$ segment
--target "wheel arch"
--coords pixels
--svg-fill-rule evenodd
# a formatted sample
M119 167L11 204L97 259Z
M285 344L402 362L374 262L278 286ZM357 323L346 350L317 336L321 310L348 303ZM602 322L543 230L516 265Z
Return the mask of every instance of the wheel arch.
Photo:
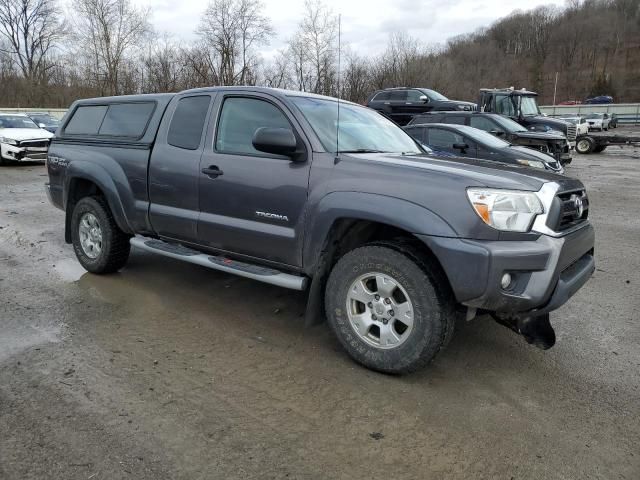
M445 278L449 279L440 261L431 249L414 234L423 231L428 235L457 236L452 227L431 211L405 201L383 197L384 202L393 204L387 206L385 214L371 209L375 204L373 196L366 195L361 201L370 207L359 212L351 211L349 216L345 211L327 210L325 214L320 213L315 216L315 220L307 232L303 259L305 271L312 278L306 315L306 321L308 325L319 323L323 320L324 290L328 276L332 268L342 255L362 245L373 243L383 243L408 253L420 255L441 271ZM349 205L354 208L357 204L336 202L337 204ZM350 196L341 196L340 201L348 201Z
M85 169L77 169L74 171L70 171L66 179L66 186L64 190L65 220L65 241L71 244L71 219L74 207L80 199L89 196L102 196L106 201L117 225L123 232L134 233L130 225L117 188L113 179L109 176L107 172L100 172L99 168L93 164L87 164L89 167L89 172Z

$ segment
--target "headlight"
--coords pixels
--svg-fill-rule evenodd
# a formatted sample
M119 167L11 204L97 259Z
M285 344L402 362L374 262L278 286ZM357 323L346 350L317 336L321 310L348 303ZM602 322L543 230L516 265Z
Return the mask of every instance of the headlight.
M545 165L543 162L539 161L530 160L522 159L516 159L517 163L530 167L534 168L545 169Z
M0 143L3 143L11 145L18 145L18 143L16 140L5 137L0 137Z
M536 216L545 212L542 205L535 192L528 192L481 188L469 188L466 193L475 211L486 224L498 230L517 232L528 232Z

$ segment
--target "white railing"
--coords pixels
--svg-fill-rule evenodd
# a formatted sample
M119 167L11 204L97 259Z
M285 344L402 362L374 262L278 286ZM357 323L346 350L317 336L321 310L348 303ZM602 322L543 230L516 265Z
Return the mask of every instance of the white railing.
M590 104L568 105L540 106L541 112L551 116L570 115L574 114L579 115L585 115L591 113L601 113L616 114L619 123L630 124L640 124L640 103L626 103L624 104Z
M0 108L0 113L4 112L5 113L15 113L36 112L40 112L47 113L59 119L63 117L67 110L68 109L44 108Z

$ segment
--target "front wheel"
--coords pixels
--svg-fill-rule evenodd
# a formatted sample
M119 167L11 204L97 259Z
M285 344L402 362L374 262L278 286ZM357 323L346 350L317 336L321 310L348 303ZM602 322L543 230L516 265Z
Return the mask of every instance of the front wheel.
M75 253L82 266L89 272L98 274L111 273L119 270L126 264L130 251L129 235L121 231L115 221L107 203L102 197L85 197L78 201L74 208L71 221L72 235L72 241Z
M370 245L358 248L344 255L332 270L327 283L325 295L325 305L329 324L342 345L353 359L371 369L389 373L404 373L416 370L431 361L450 339L454 328L454 313L452 296L446 279L437 266L421 257L410 249L395 245L387 246Z

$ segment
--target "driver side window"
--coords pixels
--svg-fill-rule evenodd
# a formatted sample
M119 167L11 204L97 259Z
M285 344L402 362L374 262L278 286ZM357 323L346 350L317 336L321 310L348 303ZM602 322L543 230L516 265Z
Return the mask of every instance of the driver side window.
M515 116L516 112L510 96L506 95L496 95L496 113L497 113L509 116Z
M418 103L423 101L419 98L425 95L423 93L417 90L408 90L407 93L407 102L411 102Z
M484 117L478 116L479 117L471 116L470 122L470 126L476 128L489 132L493 130L500 131L503 129L500 128L490 120Z
M454 144L464 143L464 140L462 136L458 134L448 130L440 129L429 129L428 134L428 142L429 146L452 149Z
M215 147L218 152L225 153L231 153L250 154L264 156L265 154L253 148L252 139L257 129L263 127L291 129L291 125L283 113L274 105L266 101L254 98L228 97L224 101L218 124Z

